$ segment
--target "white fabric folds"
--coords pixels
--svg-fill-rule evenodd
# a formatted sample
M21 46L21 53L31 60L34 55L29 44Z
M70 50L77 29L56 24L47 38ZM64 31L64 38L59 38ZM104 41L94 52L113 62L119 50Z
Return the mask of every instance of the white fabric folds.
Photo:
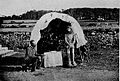
M73 32L77 34L77 39L78 37L77 42L77 48L81 46L86 44L87 42L85 39L83 31L81 27L77 21L78 20L76 20L72 17L66 14L54 12L49 12L51 13L48 13L42 16L38 21L33 29L31 33L31 37L30 40L34 40L34 42L37 46L37 43L40 39L41 37L40 30L42 30L46 28L52 20L58 18L64 21L69 22L71 23L71 27L73 30Z

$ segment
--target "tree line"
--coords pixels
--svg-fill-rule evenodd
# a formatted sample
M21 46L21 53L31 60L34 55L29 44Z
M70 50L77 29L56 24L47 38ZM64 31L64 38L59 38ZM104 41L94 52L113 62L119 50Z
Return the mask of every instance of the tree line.
M64 10L62 8L62 11L54 11L56 12L65 13L70 15L74 17L75 19L80 20L98 20L98 18L101 19L99 18L106 20L113 20L118 21L119 19L119 9L117 8L72 8ZM23 20L28 19L37 20L43 15L49 12L53 12L52 10L46 11L48 10L42 10L38 11L34 10L30 10L32 11L29 11L21 15L15 15L2 17L1 19L6 20Z

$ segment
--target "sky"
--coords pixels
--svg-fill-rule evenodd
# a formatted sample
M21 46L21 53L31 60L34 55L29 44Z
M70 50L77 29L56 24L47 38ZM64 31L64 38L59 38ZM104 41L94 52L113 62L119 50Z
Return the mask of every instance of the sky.
M86 7L91 8L120 8L120 0L0 0L0 15L10 16L13 15L19 15L28 11L33 10L58 10L72 8L82 8Z

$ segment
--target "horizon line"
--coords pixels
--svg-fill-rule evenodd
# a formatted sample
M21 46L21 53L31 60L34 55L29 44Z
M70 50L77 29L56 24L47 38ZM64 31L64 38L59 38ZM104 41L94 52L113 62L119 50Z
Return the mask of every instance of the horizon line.
M46 11L60 11L70 9L75 9L79 7L72 7L70 8L58 9L34 9L28 10L24 12L22 12L18 14L17 13L15 14L9 15L5 15L0 13L0 16L4 17L16 15L17 16L19 16L30 11L35 11L33 10L38 11L43 11L41 10ZM83 7L80 9L84 8L97 9L97 8L100 9L104 8L105 9L120 9L120 7Z

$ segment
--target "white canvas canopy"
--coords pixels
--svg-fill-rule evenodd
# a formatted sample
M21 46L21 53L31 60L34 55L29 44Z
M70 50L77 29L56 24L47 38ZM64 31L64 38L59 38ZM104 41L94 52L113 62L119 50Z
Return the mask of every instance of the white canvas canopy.
M33 29L31 33L31 37L30 40L34 40L34 43L37 44L37 43L40 39L41 37L40 30L42 30L46 28L52 20L58 18L64 21L72 23L71 24L71 28L72 28L74 33L77 34L78 37L77 42L77 48L81 46L86 44L87 42L85 39L83 31L81 27L77 21L78 20L76 20L72 17L66 14L54 12L49 12L51 13L48 13L42 16L38 21Z

